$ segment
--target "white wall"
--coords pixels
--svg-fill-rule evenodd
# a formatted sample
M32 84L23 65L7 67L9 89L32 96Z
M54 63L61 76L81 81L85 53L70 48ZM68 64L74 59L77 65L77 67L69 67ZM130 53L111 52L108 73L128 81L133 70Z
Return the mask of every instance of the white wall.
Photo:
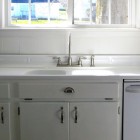
M111 29L66 29L68 30L62 29L53 30L47 29L9 29L5 30L3 29L4 30L0 30L0 54L18 54L16 55L25 54L66 54L68 51L68 35L70 31L72 36L71 41L72 53L75 54L140 54L140 30L131 30L119 29L118 31Z

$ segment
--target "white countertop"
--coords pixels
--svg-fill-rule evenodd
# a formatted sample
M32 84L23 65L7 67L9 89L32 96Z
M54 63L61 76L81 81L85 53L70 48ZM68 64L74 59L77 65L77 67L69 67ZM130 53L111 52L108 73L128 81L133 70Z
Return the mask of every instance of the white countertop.
M120 66L122 67L76 67L69 68L67 67L48 67L50 68L45 67L27 68L21 68L23 67L17 68L19 67L4 68L0 68L0 78L4 78L5 76L6 80L8 77L13 79L18 77L19 78L33 78L37 77L40 78L50 77L48 78L55 77L85 77L83 78L88 77L119 77L125 79L140 79L140 67L127 67L129 66L125 67Z

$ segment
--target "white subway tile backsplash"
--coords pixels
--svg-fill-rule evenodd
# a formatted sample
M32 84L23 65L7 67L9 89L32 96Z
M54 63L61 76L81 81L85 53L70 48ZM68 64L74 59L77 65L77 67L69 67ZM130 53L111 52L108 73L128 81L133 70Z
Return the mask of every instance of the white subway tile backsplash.
M32 36L33 37L24 37L21 42L21 49L20 47L21 54L65 54L66 52L66 37L65 33L61 33L62 32L58 33L46 33L46 34L44 33L40 35L37 34Z
M15 38L3 38L3 41L1 53L4 54L19 54L20 52L20 40L17 38L19 37Z
M22 29L20 30L14 29L10 30L4 30L0 31L0 54L9 54L16 55L14 54L23 55L29 55L27 54L34 55L36 54L41 55L48 55L52 54L55 55L68 54L68 35L70 31L71 33L71 50L72 54L126 54L140 54L140 31L133 31L129 30L125 31L124 30L114 31L108 29L104 30L76 29L49 29Z
M58 38L54 39L56 38L48 39L42 38L44 39L40 38L36 38L37 37L33 38L27 38L22 39L21 44L21 49L20 47L21 54L64 54L66 52L65 45L65 40L63 40Z
M36 67L49 68L56 67L57 64L57 60L54 60L53 57L55 56L51 55L0 55L0 67ZM115 67L126 66L140 66L140 56L138 55L96 55L95 54L94 59L95 68L99 66L100 67L110 67L117 66ZM83 66L86 67L90 67L91 61L91 55L83 55L88 59L84 60L83 61ZM73 63L77 63L78 57L80 56L74 55L72 56L73 62ZM58 57L61 57L64 63L65 62L67 61L67 58L64 56L66 55L58 55ZM64 57L65 59L66 61L64 61Z
M93 32L88 33L84 32L79 32L79 36L77 32L75 33L74 31L72 39L72 53L75 54L140 54L140 33L133 33L123 32L119 35L118 31L115 35L115 33L107 32L105 33L104 31L99 37L99 33Z

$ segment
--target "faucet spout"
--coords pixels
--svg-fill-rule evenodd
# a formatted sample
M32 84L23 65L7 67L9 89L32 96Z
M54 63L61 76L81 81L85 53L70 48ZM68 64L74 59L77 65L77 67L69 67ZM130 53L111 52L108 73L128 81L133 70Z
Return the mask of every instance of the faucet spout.
M69 50L68 61L68 65L71 66L72 64L71 51L71 33L69 34L68 43Z

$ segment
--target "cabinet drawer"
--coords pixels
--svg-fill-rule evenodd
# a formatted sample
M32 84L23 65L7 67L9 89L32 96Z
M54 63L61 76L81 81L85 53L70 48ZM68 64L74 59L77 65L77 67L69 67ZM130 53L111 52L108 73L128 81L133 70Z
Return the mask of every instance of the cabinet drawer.
M101 82L97 83L93 82L85 83L60 83L62 82L56 83L49 83L42 82L44 83L38 82L33 82L31 83L28 82L24 83L19 83L19 97L22 98L118 98L119 96L119 85L117 82L111 83ZM72 92L68 90L68 93L65 93L64 90L69 87L72 88L74 90L72 94Z
M9 98L10 94L10 87L9 83L0 83L0 98Z

